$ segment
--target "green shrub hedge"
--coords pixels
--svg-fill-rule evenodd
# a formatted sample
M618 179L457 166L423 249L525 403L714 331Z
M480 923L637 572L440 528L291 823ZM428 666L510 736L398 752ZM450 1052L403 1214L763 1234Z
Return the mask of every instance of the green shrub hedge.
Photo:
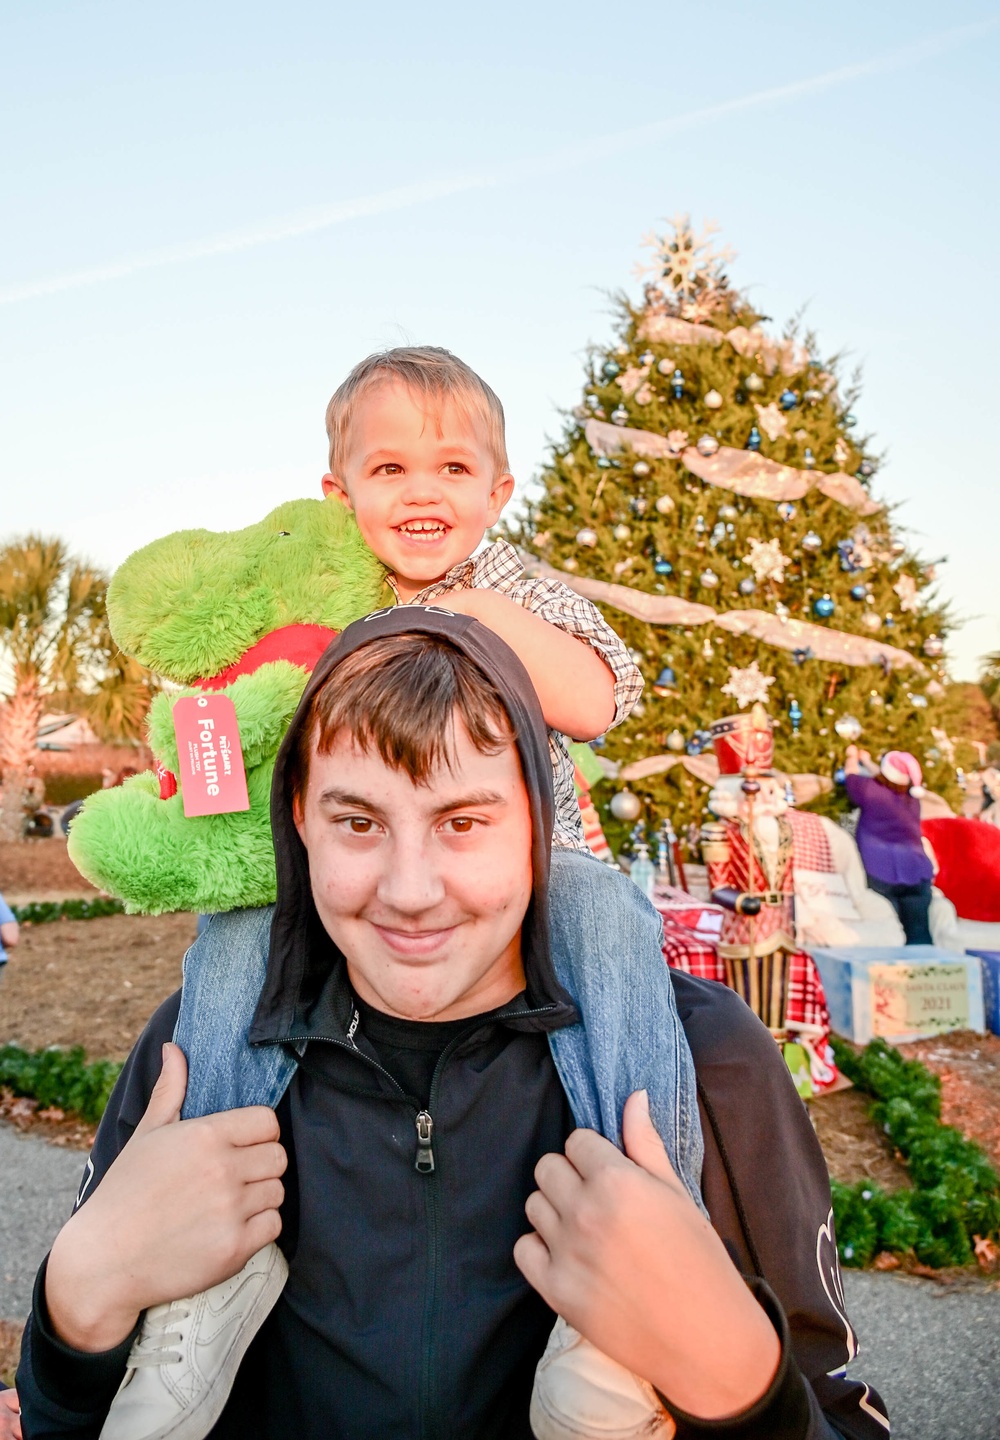
M996 1238L1000 1228L1000 1177L981 1148L953 1127L941 1123L940 1079L918 1061L908 1059L878 1038L859 1053L834 1036L833 1041L838 1068L873 1099L871 1115L906 1161L914 1188L887 1193L873 1183L859 1182L850 1186L832 1181L835 1218L841 1260L848 1266L863 1266L881 1251L914 1255L921 1263L936 1267L972 1263L975 1237Z
M124 906L121 901L96 896L94 899L76 899L48 902L31 902L25 905L10 907L19 923L41 924L63 919L89 919L124 913Z
M95 1123L101 1118L121 1068L121 1063L106 1061L87 1062L82 1046L67 1050L54 1047L32 1053L14 1044L0 1046L0 1085L8 1088L16 1094L36 1099L42 1108L55 1107L78 1114L84 1120Z

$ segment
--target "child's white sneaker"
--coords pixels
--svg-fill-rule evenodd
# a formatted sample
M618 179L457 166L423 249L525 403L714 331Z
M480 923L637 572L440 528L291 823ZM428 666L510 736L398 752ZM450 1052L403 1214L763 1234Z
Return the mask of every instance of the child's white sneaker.
M671 1440L677 1428L651 1385L602 1353L559 1316L552 1331L546 1350L537 1367L530 1408L530 1423L537 1440L641 1440Z
M273 1242L255 1254L237 1275L195 1296L148 1309L140 1333L130 1351L126 1373L100 1434L102 1440L204 1440L218 1419L229 1396L239 1366L251 1342L282 1292L288 1273L287 1261Z

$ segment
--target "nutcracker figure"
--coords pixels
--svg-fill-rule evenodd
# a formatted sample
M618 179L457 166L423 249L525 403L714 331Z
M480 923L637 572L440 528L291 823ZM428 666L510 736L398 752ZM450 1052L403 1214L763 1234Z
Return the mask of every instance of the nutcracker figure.
M759 703L749 712L715 721L710 730L721 778L709 797L709 806L720 819L703 827L703 848L713 900L725 908L718 951L725 964L727 981L752 1008L783 1047L787 1039L789 958L796 949L794 919L794 835L786 811L785 785L774 776L772 722Z

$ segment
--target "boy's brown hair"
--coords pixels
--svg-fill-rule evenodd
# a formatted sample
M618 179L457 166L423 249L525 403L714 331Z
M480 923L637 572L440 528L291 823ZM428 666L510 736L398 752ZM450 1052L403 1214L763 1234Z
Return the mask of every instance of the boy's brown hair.
M496 394L471 367L443 347L407 346L374 353L356 365L332 396L326 411L326 427L329 440L329 469L334 476L342 475L348 433L357 402L363 395L380 385L397 381L435 408L448 399L483 422L498 476L509 471L503 406Z
M462 720L474 746L483 754L497 754L516 739L513 725L498 691L479 667L446 639L428 634L412 633L382 637L361 647L343 661L314 696L299 730L289 768L290 795L301 804L308 783L309 765L314 738L319 753L329 753L342 731L366 754L374 749L388 767L404 771L415 784L429 784L437 768L453 764L453 726L456 716Z

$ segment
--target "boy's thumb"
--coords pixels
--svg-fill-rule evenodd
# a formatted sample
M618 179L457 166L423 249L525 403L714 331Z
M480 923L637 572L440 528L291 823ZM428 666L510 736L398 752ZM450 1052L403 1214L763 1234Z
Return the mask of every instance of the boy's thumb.
M677 1177L660 1136L654 1126L650 1115L648 1092L642 1089L632 1093L626 1101L623 1112L622 1125L623 1147L628 1158L652 1175L661 1180L677 1183Z
M163 1061L161 1071L150 1097L146 1110L134 1133L145 1132L175 1122L179 1119L186 1092L187 1078L187 1064L183 1051L175 1043L165 1043L162 1048Z

